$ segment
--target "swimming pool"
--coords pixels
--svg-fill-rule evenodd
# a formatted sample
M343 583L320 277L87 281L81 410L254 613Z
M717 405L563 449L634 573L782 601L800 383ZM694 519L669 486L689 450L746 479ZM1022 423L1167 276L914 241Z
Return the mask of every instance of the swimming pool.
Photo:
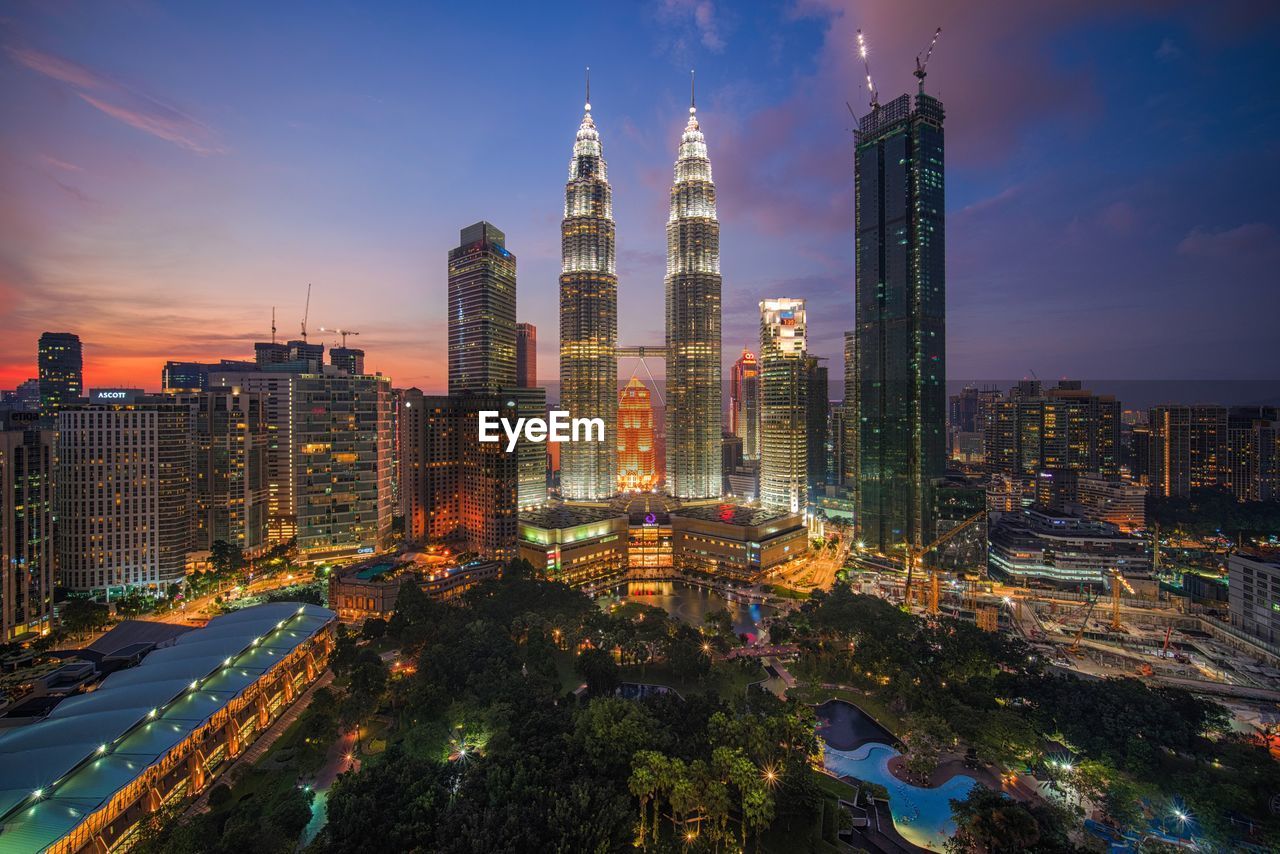
M395 568L394 562L380 562L369 566L356 572L355 577L362 580L371 580Z
M909 842L940 853L956 829L951 817L950 800L964 798L977 781L970 777L959 774L937 788L922 788L901 781L889 771L888 764L900 752L882 743L867 743L849 752L826 746L823 765L836 776L849 776L884 786L889 794L889 806L896 829Z

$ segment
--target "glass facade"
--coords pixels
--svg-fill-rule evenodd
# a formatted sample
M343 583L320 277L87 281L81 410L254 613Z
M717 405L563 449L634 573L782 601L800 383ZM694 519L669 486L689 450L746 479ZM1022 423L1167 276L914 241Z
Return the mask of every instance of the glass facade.
M754 353L744 348L741 356L734 365L731 372L730 407L730 432L742 440L742 456L744 460L759 460L759 363Z
M666 393L665 397L666 489L674 496L682 498L718 497L722 492L721 447L721 282L716 195L705 141L693 106L679 146L667 228L667 271L665 279L666 328Z
M500 388L516 386L516 257L505 248L505 234L487 222L479 222L462 230L459 246L448 253L448 387L451 394L463 392L495 392Z
M567 185L562 233L562 272L560 278L560 407L574 418L603 418L605 425L604 441L565 443L561 449L561 494L568 500L597 500L611 497L617 490L616 434L618 390L617 363L617 280L615 262L615 226L612 214L610 187L600 139L588 103L576 136Z
M81 342L77 335L70 333L45 332L40 337L38 347L38 368L40 392L40 411L46 423L51 426L60 408L78 402L83 392L83 362Z
M806 502L808 471L806 346L807 340L805 300L782 298L760 302L761 320L760 389L761 403L760 431L761 447L760 499L762 507L789 512L801 512Z
M638 378L633 377L621 391L618 413L618 443L619 479L618 487L620 492L646 492L655 488L657 480L653 413L649 389Z
M946 471L944 184L943 105L921 92L913 100L906 94L860 118L855 152L857 383L858 393L859 511L862 536L868 545L885 553L907 541L918 545L932 541L935 525L930 513L929 485Z

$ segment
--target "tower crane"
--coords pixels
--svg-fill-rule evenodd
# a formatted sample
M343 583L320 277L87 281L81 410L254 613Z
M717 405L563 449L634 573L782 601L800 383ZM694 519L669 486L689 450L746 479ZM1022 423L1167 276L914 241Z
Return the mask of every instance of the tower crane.
M1111 577L1112 615L1110 626L1111 631L1119 632L1124 629L1120 618L1121 598L1121 589L1128 589L1130 593L1134 592L1132 587L1123 576L1118 568L1112 568L1109 573Z
M918 547L907 544L905 548L904 561L907 573L904 597L904 603L909 605L911 601L913 575L916 563L922 560L924 556L946 542L977 521L986 517L987 513L985 509L970 516L926 545ZM935 614L939 613L940 581L937 571L930 568L931 585L929 603L929 612Z
M924 82L927 66L941 33L941 27L938 27L929 44L926 50L920 52L925 55L922 63L919 53L916 57L916 70L912 73L919 80L919 92L923 93Z
M307 340L307 321L309 314L309 305L312 287L311 283L307 284L307 293L303 316L301 322L301 337L304 342Z
M360 332L338 328L331 328L321 327L319 331L333 333L341 336L341 345L345 350L346 344L346 338L349 336L355 336L360 334Z
M869 105L873 111L879 109L878 94L873 84L871 73L869 67L868 49L865 37L859 27L856 37L859 55L864 64L865 80L870 99Z
M1078 652L1081 639L1086 628L1090 617L1098 600L1098 595L1095 593L1089 601L1089 606L1085 614L1080 626L1075 635L1071 644L1067 649L1069 653L1074 654Z

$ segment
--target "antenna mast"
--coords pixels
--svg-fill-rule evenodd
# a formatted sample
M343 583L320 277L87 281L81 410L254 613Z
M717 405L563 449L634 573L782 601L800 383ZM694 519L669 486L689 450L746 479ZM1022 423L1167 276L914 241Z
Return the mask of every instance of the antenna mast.
M276 334L277 330L276 323L276 307L272 305L271 320L271 343L276 344Z

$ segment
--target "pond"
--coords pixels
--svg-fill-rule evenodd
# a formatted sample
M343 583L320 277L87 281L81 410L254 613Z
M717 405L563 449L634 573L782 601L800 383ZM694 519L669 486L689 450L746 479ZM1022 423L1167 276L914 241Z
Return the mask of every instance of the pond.
M680 581L637 581L623 584L601 597L602 606L615 601L635 602L662 608L669 614L692 626L699 627L703 625L707 614L718 609L726 609L730 613L735 633L748 635L753 642L760 636L762 621L776 611L772 606L729 598L718 592Z
M924 788L904 782L889 772L889 762L900 753L892 745L898 741L889 731L855 705L841 700L831 700L817 708L818 733L826 743L823 765L836 776L847 776L884 786L888 793L890 810L895 827L906 841L931 850L943 852L947 840L955 833L955 825L951 818L950 800L964 798L976 782L973 778L963 775L954 776L938 788Z

